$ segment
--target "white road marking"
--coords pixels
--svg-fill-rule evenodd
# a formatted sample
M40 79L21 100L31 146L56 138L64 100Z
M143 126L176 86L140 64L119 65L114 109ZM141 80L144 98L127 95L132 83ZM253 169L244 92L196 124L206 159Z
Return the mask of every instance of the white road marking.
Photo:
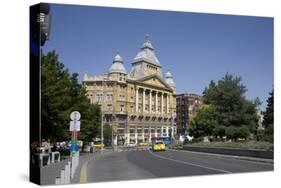
M80 183L87 183L87 175L88 177L87 172L87 168L88 162L86 162L82 167L80 173Z
M161 156L151 152L150 150L149 153L156 157L163 159L169 160L174 162L181 163L187 165L195 166L198 167L207 169L221 172L228 173L232 173L232 172L225 170L214 168L200 165L184 161L173 159Z

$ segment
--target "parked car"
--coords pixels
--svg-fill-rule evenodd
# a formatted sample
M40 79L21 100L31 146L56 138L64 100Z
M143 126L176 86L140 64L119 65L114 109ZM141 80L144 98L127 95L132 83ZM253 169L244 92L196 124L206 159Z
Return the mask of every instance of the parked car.
M127 144L127 147L135 147L137 144L135 142L131 142Z
M99 149L105 146L104 145L104 144L101 143L101 141L97 141L93 143L95 144L93 145L95 149Z
M148 146L150 144L147 142L141 142L140 141L139 146Z
M156 141L158 142L154 142L152 145L152 151L165 151L166 150L165 143L164 145L163 141Z

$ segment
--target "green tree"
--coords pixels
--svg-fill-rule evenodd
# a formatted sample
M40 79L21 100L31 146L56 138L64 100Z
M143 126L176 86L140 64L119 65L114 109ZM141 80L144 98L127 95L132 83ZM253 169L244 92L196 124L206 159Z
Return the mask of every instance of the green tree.
M248 125L253 131L257 125L258 119L257 112L256 108L259 103L257 99L253 102L246 99L245 94L247 90L245 86L241 82L241 77L235 77L227 73L223 78L216 83L213 81L210 82L209 87L204 90L203 95L203 99L206 104L213 104L216 108L219 115L217 120L220 125L229 126L235 126Z
M195 136L208 136L206 135L220 136L221 138L226 135L229 138L236 140L237 137L242 137L249 136L248 132L255 133L257 127L258 119L257 112L256 108L260 103L258 98L253 102L246 99L245 94L247 90L245 85L241 84L241 77L235 77L232 75L227 73L222 79L217 82L211 81L208 87L206 87L203 93L203 102L205 106L209 106L210 109L202 108L198 110L198 112L192 120L191 119L190 133Z
M112 136L113 132L112 127L109 123L104 123L103 130L104 143L106 146L110 146L112 142ZM101 133L101 129L100 128L98 134L100 137Z
M264 116L263 124L266 128L267 127L271 125L273 125L273 121L274 109L274 91L273 91L269 93L270 95L268 99L267 100L267 106Z
M190 123L189 134L195 137L209 136L212 135L214 127L218 126L217 116L215 108L215 106L210 104L206 105L202 104L204 105L200 105L196 114L192 119Z
M217 125L219 126L215 126L213 130L213 135L217 137L220 137L221 140L226 134L225 133L226 131L225 126Z
M261 139L265 141L273 142L274 128L274 91L272 90L268 99L267 100L267 107L265 112L264 115L263 126L264 124L265 129L262 135L262 137Z
M64 66L58 59L58 54L54 51L42 56L41 61L41 126L42 138L51 140L52 141L61 141L70 139L69 126L69 122L70 120L69 115L72 111L76 110L81 113L81 133L78 139L89 141L97 134L100 123L100 110L98 104L90 104L89 100L86 96L85 88L78 81L78 74L75 73L70 75L68 70Z

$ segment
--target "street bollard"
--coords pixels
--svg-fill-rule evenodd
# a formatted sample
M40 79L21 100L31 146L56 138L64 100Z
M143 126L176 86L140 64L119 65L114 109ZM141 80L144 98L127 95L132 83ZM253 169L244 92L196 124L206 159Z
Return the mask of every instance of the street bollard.
M68 181L68 176L67 178L68 172L68 165L65 165L64 179L64 183L67 184L68 184L67 179Z
M61 178L61 182L59 183L64 184L65 184L65 178L64 180L65 176L64 177L65 173L65 170L61 170L61 175L60 173Z
M68 181L70 184L71 172L71 163L72 162L68 161Z
M59 185L61 181L59 177L56 177L55 182L56 185Z

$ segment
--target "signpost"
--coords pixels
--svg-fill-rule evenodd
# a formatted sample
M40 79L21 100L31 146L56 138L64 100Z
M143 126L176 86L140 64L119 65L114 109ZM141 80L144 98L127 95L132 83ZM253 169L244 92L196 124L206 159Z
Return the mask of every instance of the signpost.
M71 132L71 147L70 145L71 161L72 165L71 172L71 176L73 179L75 171L79 164L79 148L77 143L77 139L78 133L80 130L80 122L81 114L77 111L73 111L70 115L70 119L73 121L70 121L70 125L69 129Z

